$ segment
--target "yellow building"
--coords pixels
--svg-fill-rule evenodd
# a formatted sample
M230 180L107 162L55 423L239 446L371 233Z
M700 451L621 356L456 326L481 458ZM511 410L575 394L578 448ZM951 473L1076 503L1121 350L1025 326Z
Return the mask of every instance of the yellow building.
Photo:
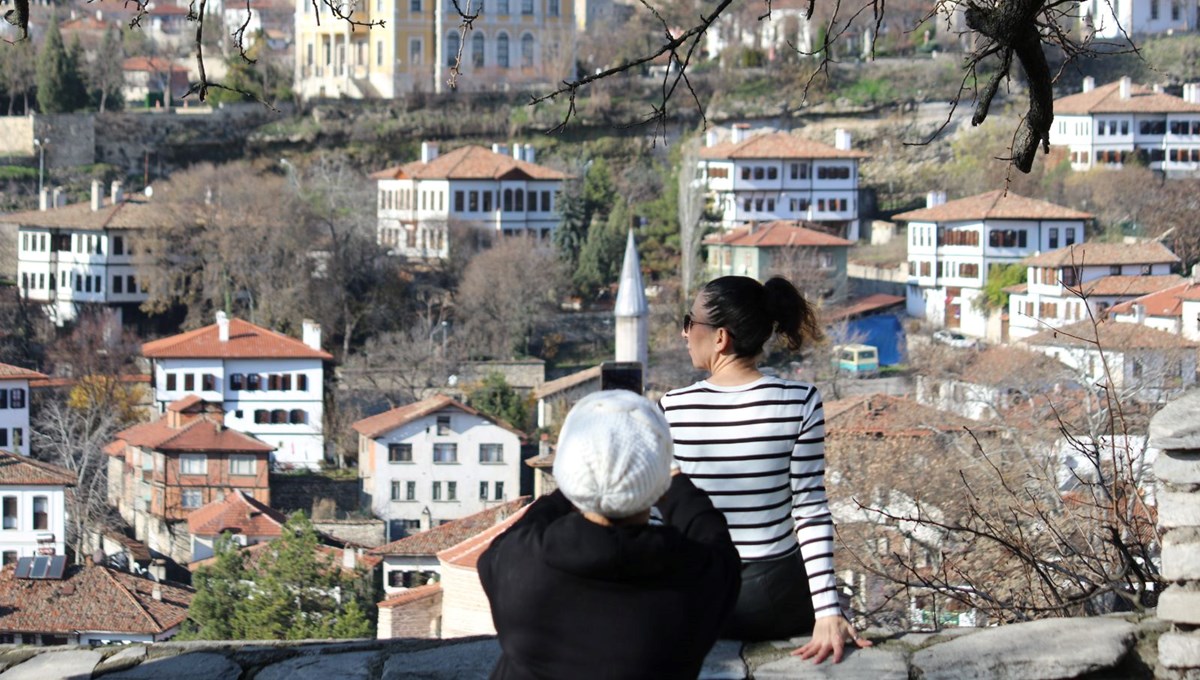
M426 0L360 0L346 5L352 21L335 16L323 0L297 0L295 15L295 87L300 97L390 98L412 92L449 92L452 69L461 54L461 65L456 87L463 90L504 90L513 85L538 82L556 83L571 75L575 41L574 0L469 0L458 0L464 14L479 13L470 30L463 31L461 17L452 0Z

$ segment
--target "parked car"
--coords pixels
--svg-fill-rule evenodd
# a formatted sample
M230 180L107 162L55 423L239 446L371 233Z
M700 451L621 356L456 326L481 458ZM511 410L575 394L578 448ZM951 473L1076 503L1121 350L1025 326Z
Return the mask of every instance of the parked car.
M933 340L956 348L975 349L980 348L980 343L977 339L966 336L956 331L943 329L933 333Z
M858 377L872 377L878 374L879 368L877 347L863 344L846 344L834 346L832 363L837 370Z

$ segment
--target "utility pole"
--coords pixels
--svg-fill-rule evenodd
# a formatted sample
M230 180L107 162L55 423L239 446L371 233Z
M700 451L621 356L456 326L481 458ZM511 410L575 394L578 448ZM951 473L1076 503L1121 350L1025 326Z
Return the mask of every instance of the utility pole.
M40 197L44 188L44 164L45 148L49 141L47 138L34 138L33 141L34 145L39 149L39 178L38 193Z

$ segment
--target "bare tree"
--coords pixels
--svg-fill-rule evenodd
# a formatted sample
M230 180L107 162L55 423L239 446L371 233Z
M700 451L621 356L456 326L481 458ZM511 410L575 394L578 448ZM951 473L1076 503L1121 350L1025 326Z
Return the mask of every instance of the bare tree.
M684 300L690 300L692 288L699 276L698 264L700 256L700 247L704 232L701 221L704 215L706 196L706 186L696 177L697 170L699 141L694 138L685 142L681 155L678 178L678 219L680 231L680 260L682 289L681 293Z

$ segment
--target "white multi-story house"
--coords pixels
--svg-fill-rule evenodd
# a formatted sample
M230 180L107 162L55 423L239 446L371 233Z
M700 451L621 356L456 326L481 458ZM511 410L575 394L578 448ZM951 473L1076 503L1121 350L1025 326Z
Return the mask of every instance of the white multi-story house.
M470 515L519 496L522 433L508 424L485 415L447 396L439 395L357 421L352 427L359 435L359 474L367 504L376 516L389 522L389 536L399 537L405 531L414 531Z
M7 566L19 558L43 555L65 555L65 529L66 525L65 488L76 484L75 474L61 467L0 450L0 514L2 521L0 528L0 564Z
M1085 223L1093 217L1089 214L1001 190L946 202L944 193L931 191L927 198L927 207L896 215L893 219L907 223L908 260L907 311L909 316L925 319L936 326L957 328L966 334L982 338L988 335L989 316L975 301L981 297L992 266L1016 264L1030 254L1083 241Z
M858 241L860 226L859 201L859 164L868 154L852 150L850 134L843 130L836 131L834 146L805 139L787 132L769 132L752 134L748 125L738 123L727 141L719 141L716 133L706 135L706 146L699 151L698 180L706 182L710 209L718 215L721 228L727 230L752 222L766 222L780 220L801 220L818 223L839 237Z
M1151 169L1172 173L1190 173L1200 169L1200 85L1185 84L1182 98L1133 84L1128 76L1102 86L1096 86L1092 77L1084 78L1083 92L1056 99L1054 103L1054 119L1050 132L1050 145L1068 148L1072 169L1085 170L1097 167L1120 167L1134 156Z
M1093 31L1096 38L1125 40L1127 36L1135 36L1192 31L1198 26L1198 5L1180 0L1128 0L1124 2L1103 0L1084 0L1079 3L1080 18L1086 31Z
M65 205L64 194L57 193L52 201L46 194L41 197L41 210L0 216L0 224L15 225L17 234L17 280L20 292L27 300L45 305L48 315L60 325L77 317L80 305L103 305L115 308L120 313L125 309L134 309L148 298L145 287L137 280L133 242L139 232L153 226L155 220L147 200L124 196L120 183L113 182L110 200L105 200L99 182L93 182L90 203Z
M453 0L373 0L344 8L346 17L337 17L326 4L297 0L295 4L295 91L299 97L395 98L413 92L450 92L451 69L457 65L459 74L453 87L470 91L508 88L521 83L558 83L572 74L575 38L574 0L490 0L486 3L457 3L463 12L476 15L464 37L463 20Z
M29 381L47 378L42 374L31 370L0 363L0 449L17 453L26 456L30 454L30 436Z
M1132 300L1113 305L1108 311L1109 318L1120 323L1135 323L1180 336L1192 341L1200 341L1200 265L1194 265L1191 278L1183 280L1176 285Z
M481 228L503 235L528 234L545 240L559 224L558 195L566 174L535 163L532 145L513 144L511 155L503 145L494 145L491 150L478 146L465 146L440 156L437 144L426 142L421 144L421 160L379 171L370 176L377 181L378 240L395 253L415 258L444 259L449 253L452 227L459 225Z
M1009 335L1014 340L1028 337L1047 328L1057 328L1080 320L1099 318L1112 305L1178 285L1184 279L1170 272L1180 259L1159 242L1132 243L1079 243L1033 256L1024 261L1028 271L1026 283L1010 289L1009 306Z
M304 320L302 341L217 312L217 323L188 332L143 344L141 353L152 362L154 402L162 413L170 403L192 394L207 402L222 404L224 427L253 436L276 448L271 458L274 466L316 468L325 456L324 413L324 365L334 357L321 349L320 325Z

